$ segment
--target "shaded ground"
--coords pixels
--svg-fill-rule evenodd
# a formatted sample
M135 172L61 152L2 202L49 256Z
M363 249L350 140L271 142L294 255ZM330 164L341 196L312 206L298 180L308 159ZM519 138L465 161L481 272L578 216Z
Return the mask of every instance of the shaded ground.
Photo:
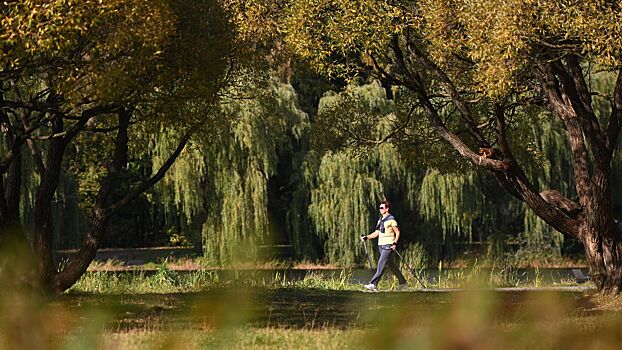
M54 302L76 314L87 324L94 315L93 310L104 311L107 328L115 330L168 329L174 328L189 329L221 328L233 326L304 328L327 327L343 329L348 328L364 328L399 317L402 323L423 324L433 318L455 313L457 309L473 310L468 312L479 313L497 323L515 323L530 317L540 305L554 306L554 313L560 317L587 318L598 315L590 301L581 291L524 291L432 292L405 292L369 293L353 291L331 291L315 289L239 289L216 289L199 293L125 295L65 294Z

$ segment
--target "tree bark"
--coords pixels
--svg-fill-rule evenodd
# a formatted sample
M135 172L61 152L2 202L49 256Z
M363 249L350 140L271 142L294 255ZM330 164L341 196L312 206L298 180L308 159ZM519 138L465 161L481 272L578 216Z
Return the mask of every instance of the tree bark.
M534 76L539 78L540 87L533 91L541 92L550 109L562 122L566 130L571 150L577 202L563 196L559 191L551 190L539 192L530 181L512 154L511 144L508 140L503 102L494 102L494 116L497 126L495 142L502 148L503 160L482 158L472 147L488 144L480 131L467 103L449 76L428 57L425 51L418 48L417 43L409 38L407 33L406 41L394 40L390 48L395 54L394 63L399 69L390 74L377 64L375 68L393 84L400 84L415 93L432 126L461 156L480 168L491 171L505 190L528 205L535 214L562 234L575 238L584 244L587 258L599 292L606 294L616 294L622 292L622 238L613 221L611 192L609 187L611 162L622 125L622 70L618 72L618 76L613 93L612 110L608 127L602 127L593 108L590 87L586 81L580 57L572 54L552 55L533 67ZM444 101L451 101L461 117L461 127L467 130L472 139L464 138L450 128L450 123L440 117L428 91L433 84L437 92L439 85L445 93ZM434 83L429 83L421 77L432 77L436 79ZM400 47L404 41L405 51Z
M75 284L86 271L91 262L95 259L97 250L102 238L105 233L109 217L105 216L102 209L97 206L91 209L88 219L88 230L85 238L79 250L75 255L71 257L68 263L64 269L55 274L50 282L50 289L56 293L61 293Z
M88 215L88 231L81 247L77 254L71 258L69 262L63 270L55 274L50 284L53 291L59 293L67 289L77 282L80 277L85 273L88 267L95 257L98 248L106 229L106 226L110 216L105 214L110 195L118 185L118 181L119 175L127 163L128 154L128 129L131 117L131 113L122 108L118 113L119 125L115 142L115 148L112 161L108 168L107 174L103 180L97 194L95 202Z
M51 288L59 294L69 288L79 280L95 257L100 243L106 231L106 227L110 218L126 205L163 178L185 147L191 136L197 130L193 127L183 135L176 149L154 175L143 182L117 202L109 203L110 194L117 188L120 173L127 163L128 153L128 136L127 132L131 114L123 109L119 114L119 126L113 161L104 180L103 180L93 207L91 208L88 219L88 231L82 246L76 255L72 257L64 269L56 274L51 282Z
M36 191L35 200L35 215L34 238L33 246L37 262L38 275L42 286L49 286L55 272L52 247L53 241L53 230L52 201L57 188L66 144L62 138L58 138L50 141L46 162L46 167ZM63 117L57 116L52 123L52 133L60 133L63 129Z
M21 187L22 165L22 161L21 150L18 150L16 153L7 173L5 187L5 194L7 209L7 224L10 229L17 229L20 225L19 214L20 216L20 197Z

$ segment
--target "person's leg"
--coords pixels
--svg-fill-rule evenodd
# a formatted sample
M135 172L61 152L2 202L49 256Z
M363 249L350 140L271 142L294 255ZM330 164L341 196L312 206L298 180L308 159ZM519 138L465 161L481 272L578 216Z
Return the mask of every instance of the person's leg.
M383 274L383 271L389 259L391 251L390 249L384 249L383 246L379 246L380 257L378 261L377 268L377 270L370 282L372 285L377 286Z
M389 268L397 279L398 279L399 283L400 284L404 284L407 282L405 278L401 272L397 264L394 259L394 255L392 250L391 249L391 253L389 256L387 264Z

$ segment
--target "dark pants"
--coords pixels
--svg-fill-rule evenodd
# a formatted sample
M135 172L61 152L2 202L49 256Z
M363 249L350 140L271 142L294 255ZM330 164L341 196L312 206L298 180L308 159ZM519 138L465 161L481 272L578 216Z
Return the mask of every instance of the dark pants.
M370 283L377 286L383 274L385 266L388 266L392 273L397 277L400 284L406 283L406 280L395 262L392 257L394 251L391 249L391 245L380 245L379 248L380 256L377 267L377 270L375 274L371 279Z

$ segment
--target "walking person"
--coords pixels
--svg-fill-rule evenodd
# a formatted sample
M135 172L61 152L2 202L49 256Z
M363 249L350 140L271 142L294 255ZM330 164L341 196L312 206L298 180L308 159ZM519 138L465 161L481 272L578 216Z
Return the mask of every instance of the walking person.
M389 268L397 278L399 282L398 289L402 289L407 286L407 282L393 258L393 252L396 248L397 243L400 237L400 231L397 222L394 217L390 212L390 202L384 199L379 206L379 210L381 215L376 226L376 230L371 234L361 236L361 240L364 241L378 237L378 246L380 254L376 272L368 284L364 286L367 290L377 291L377 286L383 274L385 266L388 266Z

